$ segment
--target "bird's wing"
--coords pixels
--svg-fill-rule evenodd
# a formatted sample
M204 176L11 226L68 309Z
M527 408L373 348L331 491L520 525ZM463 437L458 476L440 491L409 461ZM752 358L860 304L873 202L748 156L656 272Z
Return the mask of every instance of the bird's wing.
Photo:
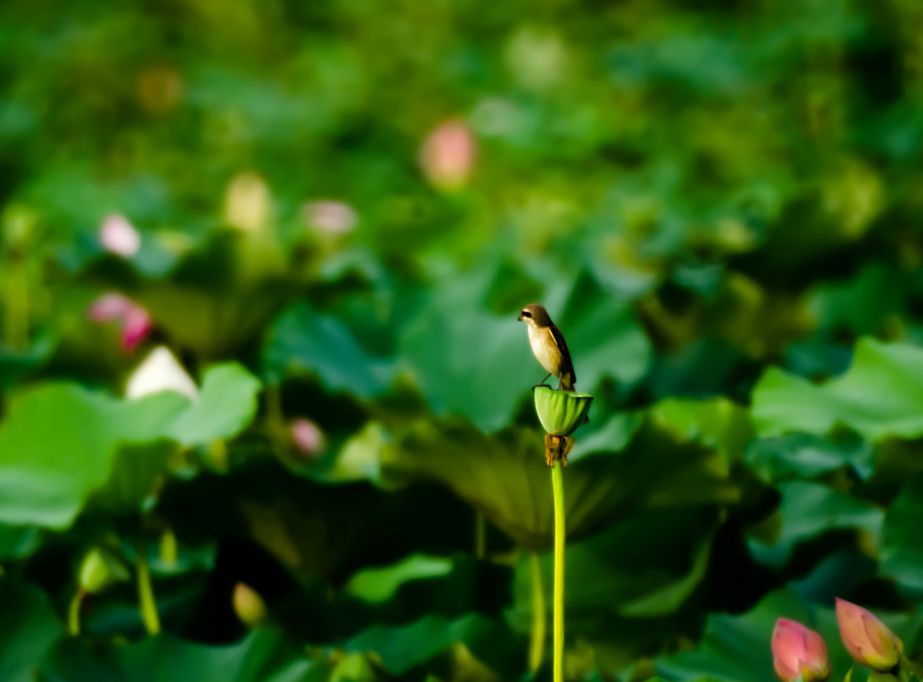
M571 378L571 383L576 383L577 379L567 344L561 331L552 323L549 327L555 342L561 354L561 359L560 376L564 376L569 373Z

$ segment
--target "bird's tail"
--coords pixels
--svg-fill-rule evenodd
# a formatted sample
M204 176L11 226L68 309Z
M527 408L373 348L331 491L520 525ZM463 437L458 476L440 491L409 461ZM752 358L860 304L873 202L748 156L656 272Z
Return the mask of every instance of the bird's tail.
M567 372L562 374L560 378L559 387L560 390L569 391L575 391L575 384L572 372Z

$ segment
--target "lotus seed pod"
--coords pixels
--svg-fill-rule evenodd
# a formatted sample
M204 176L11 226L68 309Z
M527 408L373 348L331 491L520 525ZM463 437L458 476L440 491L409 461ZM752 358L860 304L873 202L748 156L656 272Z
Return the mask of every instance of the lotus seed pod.
M235 612L242 622L249 627L255 627L265 620L267 611L265 603L261 596L254 590L243 582L239 582L235 585L232 597L232 601Z
M86 593L93 594L100 592L114 582L127 580L129 576L128 571L121 561L108 551L98 547L90 550L81 563L79 574L79 584L82 591Z
M578 393L553 389L547 386L537 386L533 390L536 411L540 422L546 433L555 436L569 436L583 423L587 420L587 414L593 399L592 395L584 393Z

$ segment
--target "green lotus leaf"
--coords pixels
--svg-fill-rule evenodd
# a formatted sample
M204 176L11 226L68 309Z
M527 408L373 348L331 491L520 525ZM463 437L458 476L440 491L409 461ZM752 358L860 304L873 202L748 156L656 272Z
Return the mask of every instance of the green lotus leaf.
M541 437L532 429L512 428L488 437L466 423L420 423L383 449L380 473L389 486L416 481L432 481L445 485L523 547L543 551L552 546L553 510L548 470L543 458ZM641 426L628 444L618 443L619 453L599 449L574 461L567 469L566 494L568 537L575 540L602 527L613 520L643 508L682 507L739 502L741 491L731 477L722 456L693 442L679 443L674 435L649 422Z
M909 343L883 343L871 337L863 337L857 341L851 366L845 373L820 385L776 368L768 369L754 388L752 399L752 416L760 437L773 437L795 432L826 435L837 425L845 425L868 440L875 442L892 437L910 439L923 436L923 349Z
M0 679L10 682L28 682L37 678L36 666L63 636L63 625L48 596L40 589L5 576L0 579L0 603L4 604L0 612L0 639L3 643L3 650L0 656Z
M281 632L260 627L235 644L215 646L193 642L169 635L162 635L120 645L91 646L80 638L68 638L59 641L40 663L39 679L64 679L74 682L96 682L100 680L135 680L139 682L162 682L192 679L208 682L227 680L238 682L317 682L330 679L329 667L323 662L300 656Z

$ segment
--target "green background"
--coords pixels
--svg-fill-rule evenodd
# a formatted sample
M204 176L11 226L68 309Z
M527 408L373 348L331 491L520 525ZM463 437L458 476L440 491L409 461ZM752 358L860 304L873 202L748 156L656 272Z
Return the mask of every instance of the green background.
M550 591L551 489L529 388L542 377L516 316L523 303L542 301L568 339L581 390L597 396L565 473L568 515L567 668L571 680L774 680L769 638L776 617L796 618L826 636L836 680L850 669L832 616L835 595L863 604L885 618L914 656L923 645L923 455L923 37L923 6L915 0L627 0L623 2L420 0L69 2L9 0L0 6L0 391L0 679L65 681L545 680L550 666L529 673L535 560ZM123 391L132 372L158 344L168 346L200 387L195 401L169 392L129 401ZM116 290L149 310L154 330L133 353L121 348L117 326L88 319L91 302ZM122 575L83 600L80 637L66 636L66 617L85 555L100 548ZM104 248L99 227L109 215L123 215L141 235L140 248L123 257ZM235 584L243 582L262 596L269 613L261 627L247 629L231 605ZM149 565L162 633L146 635L134 582L138 564ZM289 426L309 418L324 436L323 448L298 449ZM325 231L317 201L334 201L341 224Z

